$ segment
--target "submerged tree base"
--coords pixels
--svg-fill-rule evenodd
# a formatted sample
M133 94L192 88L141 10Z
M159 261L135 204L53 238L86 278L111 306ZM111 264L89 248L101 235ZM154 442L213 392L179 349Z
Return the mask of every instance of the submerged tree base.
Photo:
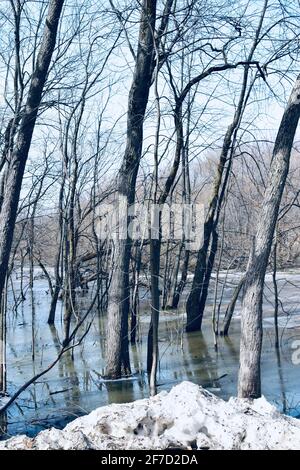
M282 415L264 398L250 401L232 397L227 403L201 387L190 382L183 382L168 392L162 392L153 398L140 400L127 404L115 404L99 408L86 416L78 418L61 430L53 428L39 433L37 437L33 439L23 435L14 437L0 443L0 449L64 450L115 449L165 449L173 447L185 449L261 449L300 449L300 420Z

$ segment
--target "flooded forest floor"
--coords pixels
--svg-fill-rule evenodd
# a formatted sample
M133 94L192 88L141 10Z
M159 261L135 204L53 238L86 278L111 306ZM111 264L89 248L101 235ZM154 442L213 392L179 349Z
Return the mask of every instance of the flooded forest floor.
M124 403L148 397L148 385L145 371L147 334L150 317L150 300L145 296L141 303L137 344L130 347L133 375L128 379L111 382L103 380L106 318L105 314L96 312L89 332L82 343L71 352L66 353L52 370L27 389L9 409L5 418L1 418L1 439L22 433L32 436L51 426L61 428L77 417L88 413L95 408L112 403ZM185 318L184 307L174 311L161 311L159 340L160 358L158 378L158 391L168 390L174 385L186 380L199 384L225 400L236 393L239 360L240 312L240 302L237 303L228 338L218 337L218 350L215 349L211 323L215 287L212 281L204 319L202 332L185 333ZM295 344L300 338L300 270L288 270L277 274L280 301L279 320L280 350L276 352L274 336L274 299L271 276L267 275L264 302L264 339L262 361L262 389L264 396L280 410L293 416L300 416L300 362L295 361ZM47 280L35 279L33 291L27 289L25 300L15 305L14 296L18 298L19 280L13 281L14 293L9 294L7 320L7 391L11 394L56 358L63 337L62 302L58 304L55 327L51 327L47 324L50 302ZM221 321L234 288L242 274L236 272L229 275L221 274L219 293L223 290L222 294ZM82 310L87 298L81 298Z

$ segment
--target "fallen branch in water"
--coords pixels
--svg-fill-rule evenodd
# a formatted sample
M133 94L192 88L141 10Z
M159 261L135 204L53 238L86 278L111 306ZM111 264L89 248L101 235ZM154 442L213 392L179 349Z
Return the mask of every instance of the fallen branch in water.
M72 389L72 387L64 389L61 390L55 391L49 393L50 395L50 396L66 392L67 391L73 390Z

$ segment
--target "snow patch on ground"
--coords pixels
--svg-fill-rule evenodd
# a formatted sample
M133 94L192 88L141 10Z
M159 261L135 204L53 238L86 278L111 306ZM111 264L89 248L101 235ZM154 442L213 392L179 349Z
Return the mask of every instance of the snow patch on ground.
M281 414L264 397L251 401L233 398L226 402L201 387L190 382L183 382L168 392L162 392L152 398L140 400L127 404L114 404L96 409L88 415L78 418L61 430L52 428L39 433L35 439L24 436L17 436L0 443L0 449L31 449L35 450L70 449L123 449L157 449L178 448L187 449L194 448L225 449L300 449L300 421Z

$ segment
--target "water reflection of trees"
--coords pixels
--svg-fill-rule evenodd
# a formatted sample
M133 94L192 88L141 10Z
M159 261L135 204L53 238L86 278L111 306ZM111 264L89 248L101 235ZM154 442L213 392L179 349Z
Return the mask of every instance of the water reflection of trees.
M211 354L206 340L202 332L198 332L196 333L190 333L186 334L185 341L186 346L183 350L183 355L184 373L186 378L190 379L206 388L218 387L218 371L215 358Z

